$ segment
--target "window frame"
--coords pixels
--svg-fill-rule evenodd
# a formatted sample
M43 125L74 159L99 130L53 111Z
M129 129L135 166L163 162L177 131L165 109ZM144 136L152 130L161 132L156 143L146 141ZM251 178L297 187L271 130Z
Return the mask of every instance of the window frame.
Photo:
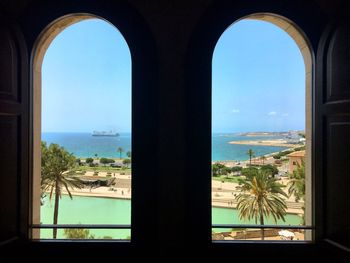
M41 39L42 34L58 21L71 18L63 28L57 28L59 32L68 26L87 17L98 18L109 22L119 30L128 44L132 60L131 77L132 92L131 96L132 112L132 129L133 171L133 175L142 174L146 176L137 176L132 181L133 194L132 198L147 203L147 212L142 202L131 202L131 234L132 238L130 242L117 240L99 240L95 242L138 244L144 244L155 238L153 229L155 228L156 206L154 196L149 196L142 186L148 180L154 181L156 176L147 169L147 163L155 162L156 156L144 156L147 151L143 146L156 145L157 137L153 132L156 128L157 119L156 112L156 106L153 102L156 97L156 88L153 83L157 72L155 60L155 46L154 41L143 19L130 4L123 2L116 3L96 3L92 5L84 5L76 6L63 3L63 7L51 5L47 2L39 9L33 9L30 17L23 17L21 21L25 35L30 36L27 43L31 50L30 65L30 83L29 109L30 114L29 123L29 167L28 171L29 187L29 193L26 201L28 217L26 239L31 242L59 242L66 245L72 240L36 240L32 238L31 228L39 227L32 222L33 192L33 165L35 148L33 143L35 113L33 109L35 101L35 83L36 57L38 50L37 42ZM105 225L104 228L123 228L126 226L114 225ZM89 228L98 228L102 225L84 225ZM29 19L33 16L42 18L38 20ZM147 143L140 143L147 136ZM147 75L142 69L148 68ZM114 10L113 15L108 10ZM147 101L140 101L140 97ZM82 242L82 240L75 240L75 242ZM146 215L140 218L139 214ZM84 224L78 227L83 228ZM94 243L93 240L87 243Z
M281 29L290 36L298 47L302 55L305 68L305 124L306 146L306 164L305 168L306 172L306 187L305 204L307 213L305 215L306 224L302 226L293 226L291 227L287 225L263 225L255 224L253 227L248 224L213 224L212 228L248 228L271 229L288 229L311 230L311 236L309 232L305 242L313 242L314 240L313 232L315 228L314 225L314 215L313 213L314 201L312 197L313 182L314 182L312 166L312 155L313 141L311 137L313 130L313 123L312 121L314 113L312 109L313 102L312 98L313 88L313 62L312 49L305 34L296 24L284 17L277 14L265 13L254 13L241 18L233 22L220 36L221 37L229 27L234 26L234 24L242 20L254 20L267 22L273 24ZM267 240L261 240L263 242L271 242ZM297 165L293 160L293 166ZM213 53L213 59L214 57L214 48ZM218 38L217 44L220 40Z
M35 221L39 220L38 222L32 222L29 226L30 230L30 237L34 240L44 240L35 236L40 234L35 229L60 229L64 228L73 229L130 229L131 232L131 224L67 224L40 224L40 217L35 220L35 214L40 215L40 202L41 154L41 135L42 131L41 127L42 111L42 64L47 51L52 42L60 33L69 27L77 23L91 19L98 19L110 24L118 30L114 25L102 18L94 15L86 14L72 14L59 18L46 27L37 39L33 53L32 73L33 79L32 83L33 87L33 113L32 117L33 133L33 168L31 192L32 199L31 206L31 220ZM116 241L118 239L112 239Z
M315 66L314 43L307 39L316 35L312 31L313 27L317 28L316 23L311 23L300 20L301 14L307 15L307 8L301 11L290 3L283 7L279 7L266 5L263 13L259 6L252 3L245 4L238 7L233 3L214 3L203 16L194 33L189 46L187 73L188 88L193 87L188 92L188 103L193 111L189 113L187 123L192 128L188 130L188 141L191 143L188 146L189 156L198 155L197 160L188 163L189 173L197 175L192 178L192 186L197 180L197 188L205 188L202 193L196 191L195 195L200 195L202 199L208 207L204 208L204 204L200 207L190 210L188 205L189 213L193 216L189 216L189 221L196 214L203 217L211 213L208 208L211 207L211 145L207 142L211 142L211 92L212 56L218 40L225 30L234 23L249 16L256 16L258 18L263 15L270 15L281 18L290 22L303 35L309 49L310 59L305 66L311 69L309 78L310 88L309 97L306 97L306 102L310 101L310 138L311 142L310 153L310 166L312 182L310 194L312 202L311 209L312 221L310 227L313 229L312 234L312 242L307 241L303 242L307 244L314 243L319 241L319 222L316 218L316 211L320 209L320 195L318 185L321 178L316 178L315 173L315 152L316 148L315 133L315 100L314 95L315 91L314 70ZM211 240L211 231L205 231L205 233L195 233L202 238L206 238L206 243L220 243L224 242L233 243L250 242L241 240L233 241L215 241ZM212 230L211 219L207 219L195 223L193 219L191 224ZM208 175L205 181L201 179L199 173ZM201 152L195 149L196 145L201 145ZM191 169L191 166L201 166L200 169ZM201 134L195 134L192 130L200 130ZM197 118L201 111L202 116ZM304 26L307 22L309 26ZM284 240L282 244L286 244Z

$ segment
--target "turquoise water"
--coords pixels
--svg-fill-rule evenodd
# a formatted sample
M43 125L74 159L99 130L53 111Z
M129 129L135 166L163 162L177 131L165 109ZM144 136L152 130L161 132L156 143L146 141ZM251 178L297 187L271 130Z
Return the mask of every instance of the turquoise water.
M215 224L255 224L255 220L240 220L239 218L239 214L238 210L234 209L220 208L214 208L213 206L212 211L212 223ZM279 225L299 225L303 222L300 216L292 214L287 214L285 218L285 222L282 220L278 220L277 223ZM265 218L264 224L268 225L276 225L275 221L271 218ZM215 229L214 227L213 231L216 232L224 232L232 230L230 229Z
M233 144L229 144L230 141L255 140L260 140L279 139L283 137L271 136L253 137L241 136L237 134L233 134L213 133L212 136L212 161L225 160L235 160L239 161L248 159L247 151L250 149L254 150L255 156L260 156L272 153L281 151L288 148L285 147L265 146L241 145Z
M130 224L131 220L131 201L129 200L90 197L74 196L72 201L68 196L63 196L60 202L58 224ZM212 208L212 220L213 224L226 224L230 223L241 224L254 224L254 221L243 221L239 220L237 210L224 208ZM130 230L117 230L91 229L90 233L95 235L96 238L106 236L110 236L114 238L125 238L130 236ZM44 204L41 208L41 223L46 224L52 224L53 220L53 215L54 201L46 200ZM286 222L280 221L277 224L284 224L299 225L301 221L300 217L296 215L286 215ZM52 238L52 230L48 229L49 230L41 230L41 238ZM63 230L58 230L58 238L64 238ZM267 219L266 224L275 224L272 219ZM228 230L222 229L220 231L226 231Z
M96 137L91 135L91 133L42 133L42 140L51 143L55 143L59 144L78 157L92 157L96 154L100 157L112 157L116 158L120 156L116 149L121 146L125 151L122 155L122 157L126 157L126 152L131 150L131 133L122 133L117 137ZM241 136L237 134L228 134L214 133L212 136L212 161L225 160L244 160L248 159L247 153L248 149L252 149L255 153L256 156L259 156L287 149L284 147L258 146L228 144L228 142L236 140L258 140L277 139L282 138L276 136L270 137L266 136L262 137L251 137Z
M100 157L108 157L119 158L119 152L117 152L117 148L122 147L124 150L121 157L126 158L126 152L131 150L131 133L120 133L120 136L116 137L108 137L92 136L91 133L49 133L42 133L42 140L48 143L56 143L64 147L68 151L72 153L77 157L94 157L95 153Z
M64 194L60 200L58 222L60 224L130 224L131 220L131 201L129 200L105 198L74 196L72 200ZM125 238L130 236L130 230L126 229L115 230L105 229L91 229L89 232L97 237L110 236L114 238ZM46 224L53 224L54 200L45 199L44 204L41 208L41 223ZM41 230L41 238L52 238L52 229ZM64 238L63 230L58 230L58 238Z

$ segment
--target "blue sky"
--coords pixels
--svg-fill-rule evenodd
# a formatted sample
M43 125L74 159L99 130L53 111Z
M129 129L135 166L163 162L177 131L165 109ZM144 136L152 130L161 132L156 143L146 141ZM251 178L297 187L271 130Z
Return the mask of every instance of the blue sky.
M95 130L114 130L118 132L131 132L131 62L130 51L124 38L114 26L102 20L94 19L84 21L74 24L63 31L53 40L45 55L42 68L42 132L91 132Z
M213 57L212 96L212 125L213 132L236 132L259 131L270 131L303 130L305 126L305 68L302 56L298 47L292 38L284 31L278 27L268 22L253 20L242 20L230 26L223 34L216 45Z
M215 49L213 59L213 108L212 112L213 132L276 131L283 131L293 129L305 129L305 75L303 59L295 42L281 29L267 22L251 20L242 20L229 27L221 37ZM80 22L69 27L59 34L50 45L45 55L42 68L42 132L90 132L94 130L114 130L118 132L131 132L131 62L130 51L124 38L116 28L105 21L94 19Z

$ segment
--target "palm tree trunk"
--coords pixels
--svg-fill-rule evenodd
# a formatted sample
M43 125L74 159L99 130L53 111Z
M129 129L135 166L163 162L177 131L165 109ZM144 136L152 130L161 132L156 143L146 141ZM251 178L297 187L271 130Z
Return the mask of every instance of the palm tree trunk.
M260 225L264 225L264 218L262 213L260 216ZM261 228L261 240L264 240L264 228Z
M53 224L56 225L57 225L58 221L58 216L59 200L59 188L58 183L56 180L55 191L55 198L54 215ZM53 239L56 239L57 235L57 230L55 227L53 230Z

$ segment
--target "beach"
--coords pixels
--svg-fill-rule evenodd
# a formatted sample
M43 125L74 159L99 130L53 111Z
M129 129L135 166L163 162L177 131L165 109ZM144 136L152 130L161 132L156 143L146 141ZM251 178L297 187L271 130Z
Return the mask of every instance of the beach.
M95 188L86 187L81 189L76 188L70 191L73 196L100 197L106 198L125 199L130 200L132 196L131 183L131 175L122 175L118 173L115 173L115 185L109 186L102 186ZM212 207L218 207L236 209L236 204L235 197L239 194L239 190L235 188L239 185L236 183L227 182L223 182L216 180L212 180ZM304 212L302 211L303 201L295 202L292 196L286 200L287 206L287 213L292 214L301 214ZM283 185L287 185L288 181L287 177L280 180ZM103 172L100 172L98 177L105 178L107 173ZM67 194L66 190L62 190L64 194ZM93 172L87 172L88 175Z
M288 141L282 140L244 140L242 141L230 141L229 144L245 145L258 146L268 146L285 147L292 148L300 146L301 145L295 144L290 144L286 142Z

